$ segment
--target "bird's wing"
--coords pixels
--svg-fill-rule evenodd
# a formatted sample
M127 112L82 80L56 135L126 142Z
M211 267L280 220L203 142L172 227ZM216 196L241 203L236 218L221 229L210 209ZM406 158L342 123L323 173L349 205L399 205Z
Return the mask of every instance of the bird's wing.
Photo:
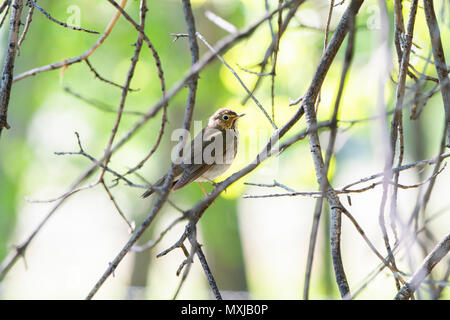
M184 156L182 167L186 167L192 164L203 164L203 153L205 149L209 144L214 143L215 137L221 134L221 131L214 129L209 128L205 128L195 136L192 140L190 144L190 148L188 151L189 153Z
M181 188L187 184L195 180L201 176L207 171L215 164L214 162L210 164L205 163L203 157L203 152L208 145L215 142L215 138L223 132L216 129L206 128L199 132L191 142L189 156L185 156L185 162L181 166L184 170L182 175L174 186L172 190L176 190ZM214 156L215 149L213 148L211 153L214 158L215 154Z
M177 190L183 187L189 183L194 181L201 176L207 171L211 168L212 165L204 164L200 165L199 163L198 165L188 166L190 167L186 168L183 174L177 182L173 187L173 190Z

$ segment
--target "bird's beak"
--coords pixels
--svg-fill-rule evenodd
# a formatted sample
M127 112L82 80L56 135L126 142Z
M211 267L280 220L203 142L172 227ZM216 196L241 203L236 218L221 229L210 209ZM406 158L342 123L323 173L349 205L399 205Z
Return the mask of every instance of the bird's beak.
M239 118L245 115L245 113L241 113L243 114L239 114L238 113L237 118Z

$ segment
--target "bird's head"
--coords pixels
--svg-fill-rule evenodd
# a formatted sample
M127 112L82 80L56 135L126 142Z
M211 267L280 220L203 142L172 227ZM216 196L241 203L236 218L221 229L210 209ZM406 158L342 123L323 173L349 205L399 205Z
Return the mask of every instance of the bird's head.
M233 129L236 127L237 121L240 117L244 116L246 114L238 114L234 111L228 108L222 108L218 110L210 117L209 121L208 126L216 128L221 130L226 129Z

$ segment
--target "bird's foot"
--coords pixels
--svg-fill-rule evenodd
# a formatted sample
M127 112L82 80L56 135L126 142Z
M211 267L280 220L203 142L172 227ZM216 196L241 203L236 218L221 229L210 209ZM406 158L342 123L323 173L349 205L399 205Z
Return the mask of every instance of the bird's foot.
M208 196L209 195L200 182L197 182L201 188L205 196ZM215 204L215 200L213 200L213 204Z

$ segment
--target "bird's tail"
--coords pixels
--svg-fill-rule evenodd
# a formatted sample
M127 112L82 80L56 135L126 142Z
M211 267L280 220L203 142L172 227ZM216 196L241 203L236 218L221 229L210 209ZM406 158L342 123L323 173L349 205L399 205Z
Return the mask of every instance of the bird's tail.
M153 195L154 190L151 188L150 188L140 196L143 198L145 198L151 195L152 193Z
M148 197L153 194L155 190L151 187L140 196L143 198L144 198ZM153 186L154 187L161 187L163 184L166 178L166 175L165 175L156 182ZM176 180L172 182L172 184L171 189L177 182L177 180Z
M159 179L155 184L142 194L141 197L144 198L148 197L152 194L153 194L155 190L152 187L157 187L162 186L163 183L166 177L166 175L165 175Z

